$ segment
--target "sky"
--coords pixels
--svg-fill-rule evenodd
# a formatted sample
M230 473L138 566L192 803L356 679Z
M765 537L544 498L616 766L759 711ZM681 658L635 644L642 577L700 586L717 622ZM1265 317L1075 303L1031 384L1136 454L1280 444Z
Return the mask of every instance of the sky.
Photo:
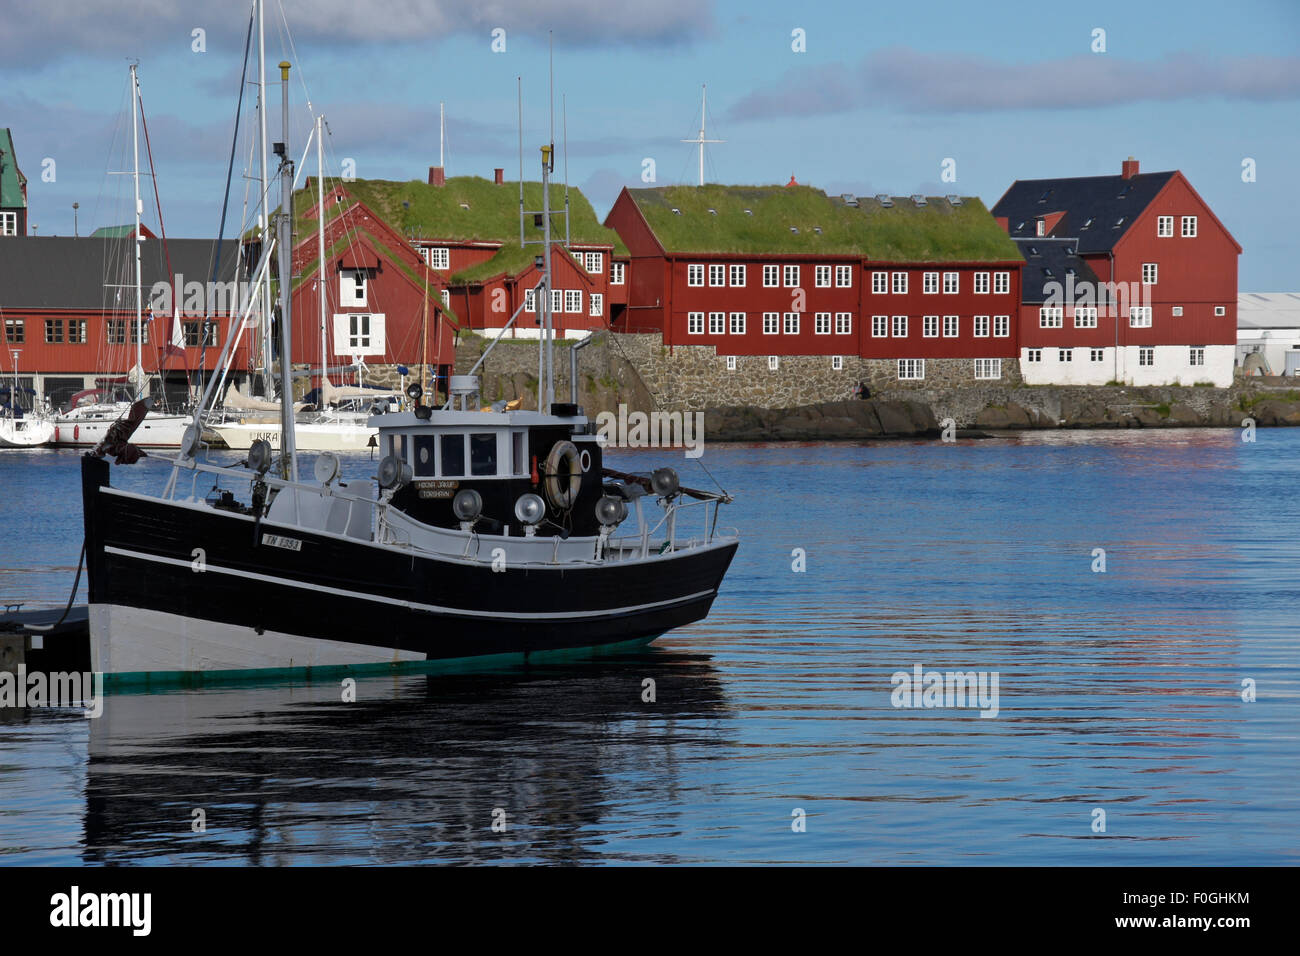
M1238 278L1241 291L1300 291L1300 247L1293 224L1300 169L1300 0L1053 3L897 3L698 0L265 0L270 139L282 140L277 62L292 61L290 150L300 158L317 112L326 116L325 175L422 181L439 156L439 102L446 103L446 174L518 177L517 81L523 85L525 177L539 176L538 147L549 139L548 36L553 39L556 144L567 142L568 182L584 190L602 217L623 185L695 183L698 148L682 142L699 132L702 86L708 89L708 128L706 180L734 184L806 183L831 192L976 195L991 207L1015 179L1113 174L1130 154L1148 171L1180 169L1244 249ZM211 237L219 230L251 3L180 0L0 0L0 125L11 128L20 167L29 179L30 220L40 235L72 235L76 201L79 232L131 220L130 141L129 61L136 60L164 224L171 236ZM248 208L253 88L248 87L237 145L226 235L237 229ZM150 197L145 219L154 228L158 217Z

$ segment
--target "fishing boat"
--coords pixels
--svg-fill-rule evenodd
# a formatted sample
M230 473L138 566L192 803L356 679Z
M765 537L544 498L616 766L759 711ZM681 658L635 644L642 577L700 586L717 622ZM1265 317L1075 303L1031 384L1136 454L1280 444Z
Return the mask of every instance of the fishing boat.
M540 411L481 409L476 367L452 379L444 406L425 404L419 382L408 386L409 410L372 416L381 452L373 482L341 479L339 456L322 452L302 477L292 406L281 403L278 450L265 440L254 441L245 460L234 467L200 459L215 375L160 494L115 488L106 458L87 454L81 463L92 668L120 681L192 674L244 675L291 671L386 669L468 658L483 661L644 644L707 615L738 546L738 532L718 528L720 509L732 500L725 492L685 489L671 467L634 475L605 468L602 442L576 402L576 378L569 403L555 401L551 279L550 182L555 146L542 146L543 209L520 213L544 218L543 269L534 293L542 305ZM275 239L265 245L255 279L266 274L275 254L281 278L290 276L294 162L280 145L280 202ZM291 283L280 281L280 355L292 355ZM144 417L140 406L100 452L131 462L130 422ZM253 309L251 302L226 339L221 360L227 363ZM285 145L287 141L290 63L281 64ZM292 395L292 369L280 364L280 394Z

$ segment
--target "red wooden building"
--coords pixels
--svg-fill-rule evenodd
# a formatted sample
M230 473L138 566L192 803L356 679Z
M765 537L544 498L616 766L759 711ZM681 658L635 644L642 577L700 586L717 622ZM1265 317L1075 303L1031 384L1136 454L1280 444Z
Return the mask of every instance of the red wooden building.
M1138 161L1130 157L1115 176L1016 181L992 209L1028 262L1021 314L1022 374L1029 383L1100 384L1113 380L1141 385L1208 382L1225 387L1233 382L1236 339L1237 265L1241 247L1179 171L1140 173Z
M830 197L819 190L795 184L784 187L676 187L622 190L605 222L626 242L630 257L629 303L620 331L662 331L666 345L713 345L719 355L821 355L898 361L899 378L924 379L926 359L970 360L969 377L1002 378L1001 360L1017 357L1015 318L1020 298L1020 257L979 200L956 197Z

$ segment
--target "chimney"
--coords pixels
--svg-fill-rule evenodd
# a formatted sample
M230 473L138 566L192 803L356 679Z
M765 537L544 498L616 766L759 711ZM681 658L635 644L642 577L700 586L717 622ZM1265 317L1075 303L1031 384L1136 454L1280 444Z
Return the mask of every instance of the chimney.
M1139 162L1133 156L1129 156L1127 160L1122 163L1122 178L1126 179L1130 179L1139 174Z
M494 181L496 185L504 185L504 168L494 168Z
M445 172L444 167L440 166L429 166L428 184L437 187L441 187L445 185Z

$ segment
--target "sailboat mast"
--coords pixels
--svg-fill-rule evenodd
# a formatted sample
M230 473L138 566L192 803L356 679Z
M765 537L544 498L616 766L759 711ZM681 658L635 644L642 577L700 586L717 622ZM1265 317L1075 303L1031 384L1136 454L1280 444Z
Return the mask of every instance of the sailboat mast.
M282 142L276 146L280 154L280 173L281 195L278 222L279 287L280 299L281 472L283 477L292 481L297 481L295 425L293 407L291 283L292 285L292 245L294 164L289 154L289 73L291 65L287 60L279 63L282 87Z
M133 236L135 271L135 310L136 366L139 379L137 398L142 397L145 385L142 358L142 301L141 237L140 233L142 204L140 195L138 142L139 108L139 91L137 71L137 65L133 63L130 67L133 125L132 135L133 146L134 217L135 227Z
M258 106L260 130L260 176L261 196L259 218L259 228L262 247L266 247L270 239L268 210L269 194L267 116L265 53L264 0L256 0L258 27ZM266 284L260 291L262 307L261 339L260 343L264 396L268 401L272 395L271 365L272 345L271 315L272 302L268 271Z
M553 342L552 338L554 297L552 291L552 261L550 207L549 201L550 169L553 161L554 143L542 148L543 158L542 172L543 198L543 266L545 278L546 295L543 336L545 380L545 405L539 411L548 412L554 401L553 362Z
M321 391L320 402L324 402L325 387L328 380L328 360L326 330L325 224L324 207L323 156L323 142L322 138L323 116L318 116L316 124L318 163L318 182L317 211L319 264L318 269L319 311L319 328L321 355L321 366L319 386Z

